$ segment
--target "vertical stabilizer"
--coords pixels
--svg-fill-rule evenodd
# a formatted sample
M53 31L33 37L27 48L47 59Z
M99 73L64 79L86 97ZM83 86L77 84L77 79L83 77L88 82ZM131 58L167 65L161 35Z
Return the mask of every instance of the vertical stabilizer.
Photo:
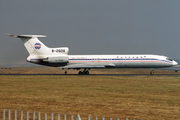
M39 55L48 54L49 52L49 48L41 42L38 38L39 37L47 37L43 35L15 35L5 34L12 37L20 38L22 41L25 47L31 56L32 55Z

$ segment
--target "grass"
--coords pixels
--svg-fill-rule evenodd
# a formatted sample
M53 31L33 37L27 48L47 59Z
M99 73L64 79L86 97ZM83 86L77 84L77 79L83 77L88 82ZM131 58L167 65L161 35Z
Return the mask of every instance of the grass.
M75 115L80 114L82 120L87 119L88 114L94 119L96 115L100 120L103 116L108 120L110 116L114 119L118 118L123 119L127 118L134 119L153 119L155 120L180 119L180 77L169 77L147 76L138 76L134 77L120 76L0 76L0 110L3 111L3 109L9 109L13 110L12 113L16 108L19 112L18 116L20 119L20 110L27 111L31 112L30 113L31 118L33 111L40 111L42 115L42 120L44 117L44 112L47 112L50 120L51 112L54 112L55 117L59 112L61 115L61 119L63 119L63 114L67 113L67 119L70 119L71 114ZM0 114L1 119L3 114ZM26 115L24 112L24 118Z

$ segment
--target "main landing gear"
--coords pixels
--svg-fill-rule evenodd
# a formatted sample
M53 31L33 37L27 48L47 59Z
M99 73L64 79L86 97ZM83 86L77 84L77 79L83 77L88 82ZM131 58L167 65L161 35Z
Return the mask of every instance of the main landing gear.
M89 75L89 70L91 69L84 69L84 71L79 71L78 74L81 75ZM67 71L65 71L65 76L67 73Z
M78 74L81 75L88 75L89 73L89 71L79 71Z
M89 68L88 70L84 69L84 71L79 71L78 74L81 75L89 75Z

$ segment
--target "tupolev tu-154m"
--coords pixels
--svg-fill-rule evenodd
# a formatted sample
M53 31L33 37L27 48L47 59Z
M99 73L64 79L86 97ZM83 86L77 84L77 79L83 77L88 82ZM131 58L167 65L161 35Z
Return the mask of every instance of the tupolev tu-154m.
M69 49L68 47L50 48L43 44L38 38L41 37L47 37L43 35L17 35L5 34L12 37L20 38L22 41L29 54L27 61L28 62L42 65L56 67L60 67L63 69L76 69L78 70L83 69L83 70L78 72L78 74L82 74L86 75L89 74L89 70L95 68L147 68L151 69L151 70L150 74L153 75L154 73L154 69L158 68L162 68L171 67L177 65L178 63L168 57L160 55L146 54L141 54L121 55L68 55ZM67 74L67 71L65 71L65 74Z

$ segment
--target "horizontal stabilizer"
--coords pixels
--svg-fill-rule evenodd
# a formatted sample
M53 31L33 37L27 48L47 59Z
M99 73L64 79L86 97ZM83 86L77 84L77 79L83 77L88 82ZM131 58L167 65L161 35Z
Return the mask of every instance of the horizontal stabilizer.
M34 38L43 37L47 37L44 35L17 35L5 34L5 35L18 38Z

